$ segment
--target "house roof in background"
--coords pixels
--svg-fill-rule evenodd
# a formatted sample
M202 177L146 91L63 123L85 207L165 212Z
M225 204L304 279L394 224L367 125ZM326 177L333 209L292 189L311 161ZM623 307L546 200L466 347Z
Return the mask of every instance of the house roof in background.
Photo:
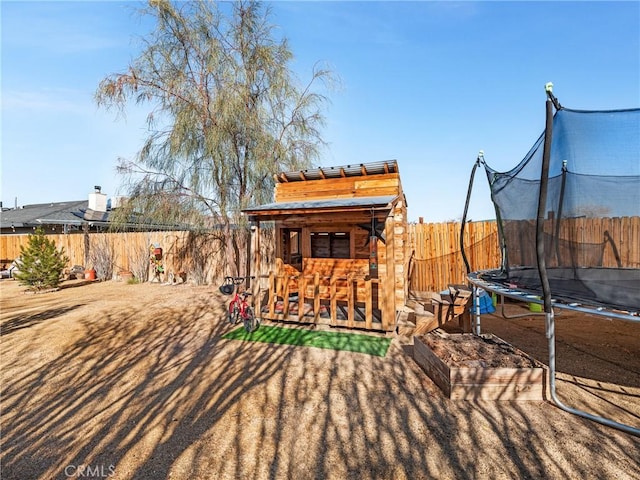
M88 207L88 200L82 200L78 201L70 201L27 205L13 209L3 210L0 214L0 228L23 227L27 227L50 224L80 224L83 220L83 213Z
M26 205L18 208L5 209L0 212L0 227L5 231L12 228L29 228L48 225L63 225L79 227L84 224L103 227L110 225L113 210L105 212L88 209L89 201L87 200ZM141 229L168 230L189 229L190 225L181 225L177 224L165 225L137 220L126 224L127 228Z

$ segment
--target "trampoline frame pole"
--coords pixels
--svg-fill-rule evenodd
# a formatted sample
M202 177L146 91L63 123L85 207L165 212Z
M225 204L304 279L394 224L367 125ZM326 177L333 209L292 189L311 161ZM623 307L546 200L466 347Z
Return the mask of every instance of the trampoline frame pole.
M481 150L478 154L477 158L472 170L468 187L465 205L461 225L459 242L462 256L465 266L467 274L471 273L471 269L464 247L464 235L466 222L474 180L476 170L484 160L484 152Z
M549 386L550 396L555 405L561 409L568 412L606 426L611 427L640 438L640 429L576 409L567 406L561 402L556 393L555 370L555 326L554 312L551 299L551 293L546 268L544 245L544 223L547 199L548 177L551 150L553 115L553 107L559 108L559 104L553 95L552 90L553 85L549 82L545 87L547 94L545 135L539 194L536 227L536 255L541 284L543 293L546 334L548 341L549 365Z
M474 316L475 317L474 326L474 333L479 336L481 333L481 314L480 295L478 294L479 288L474 284L472 290L473 294Z

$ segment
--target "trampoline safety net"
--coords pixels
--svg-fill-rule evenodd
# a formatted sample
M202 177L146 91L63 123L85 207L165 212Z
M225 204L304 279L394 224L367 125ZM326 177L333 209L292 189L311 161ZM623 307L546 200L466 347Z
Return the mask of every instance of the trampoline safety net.
M544 225L544 248L546 265L553 297L564 301L579 302L627 311L638 311L640 307L640 109L608 111L583 111L560 108L553 117L547 196ZM507 282L524 290L541 291L536 259L536 223L543 155L544 132L522 161L509 172L497 172L485 164L485 169L492 193L504 255L501 270L487 273L493 281Z

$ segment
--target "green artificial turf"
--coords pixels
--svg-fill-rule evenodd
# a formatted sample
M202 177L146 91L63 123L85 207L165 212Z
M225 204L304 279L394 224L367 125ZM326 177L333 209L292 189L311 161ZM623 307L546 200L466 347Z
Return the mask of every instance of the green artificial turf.
M390 338L377 337L359 334L286 328L262 325L252 333L247 333L243 327L238 328L224 335L223 338L230 339L252 341L264 343L281 344L312 347L327 349L348 351L384 357L391 342Z

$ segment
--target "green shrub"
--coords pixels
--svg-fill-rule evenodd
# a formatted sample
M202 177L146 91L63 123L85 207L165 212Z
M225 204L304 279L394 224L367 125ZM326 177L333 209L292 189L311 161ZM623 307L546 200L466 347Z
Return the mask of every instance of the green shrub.
M58 252L54 241L47 239L42 228L37 228L34 234L29 235L27 246L21 246L20 260L17 262L19 271L15 276L19 280L21 284L26 285L36 290L58 287L60 281L62 272L69 260L64 254L64 247Z

